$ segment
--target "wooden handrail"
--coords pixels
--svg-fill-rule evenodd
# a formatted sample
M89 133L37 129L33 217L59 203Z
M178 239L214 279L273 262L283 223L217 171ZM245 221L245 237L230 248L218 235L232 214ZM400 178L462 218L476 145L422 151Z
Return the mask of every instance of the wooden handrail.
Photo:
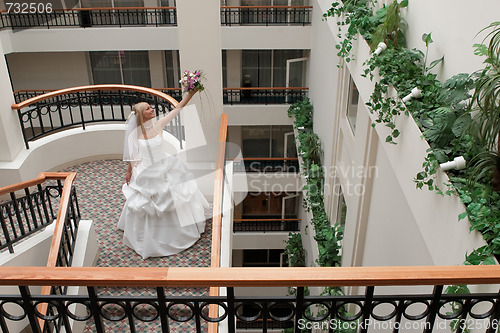
M224 87L223 90L307 90L310 88L306 87ZM22 90L17 90L13 92L14 94L18 93L27 92L39 92L46 91L50 92L57 91L57 89L20 89ZM183 88L150 88L152 89L161 91L162 90L167 90L178 91L182 89Z
M220 268L221 237L223 192L224 178L225 156L227 134L228 114L222 114L221 116L217 156L216 161L215 172L214 189L212 227L211 260L211 268ZM209 317L214 318L218 317L218 306L214 304L209 306ZM216 323L210 323L208 329L208 333L215 333L218 331L218 327ZM211 287L208 294L211 296L219 296L219 287Z
M68 209L69 199L70 199L73 183L76 177L76 172L59 173L46 173L45 176L49 179L64 180L64 183L60 198L60 203L57 217L55 222L55 226L46 266L49 267L56 267L58 255L65 226L65 219ZM52 290L52 286L48 285L42 287L41 291L41 295L50 295ZM43 302L38 310L41 314L46 314L49 305ZM45 324L44 320L40 318L39 323L42 330Z
M74 173L70 172L46 172L44 173L40 173L38 177L34 179L0 188L0 196L7 194L11 192L15 192L33 186L40 184L47 180L62 180L66 179L70 175Z
M267 286L271 287L302 286L387 286L431 285L489 284L500 284L500 265L470 265L468 266L405 266L383 267L228 267L169 267L46 267L0 267L0 285L9 286L15 285L34 286L52 285L57 286L103 286L114 287L129 286L152 287L156 286L173 287L250 287Z
M93 85L81 86L57 90L34 97L17 104L14 104L10 107L14 110L20 109L27 106L41 101L46 99L61 95L79 92L88 91L105 90L110 91L127 90L150 94L166 100L175 107L178 103L174 98L164 93L151 88L149 88L131 85L111 84L103 84L101 85Z
M224 176L225 156L225 152L227 133L228 114L222 114L221 116L217 158L216 163L214 186L213 212L212 233L211 267L220 267L221 236L222 212L223 190Z

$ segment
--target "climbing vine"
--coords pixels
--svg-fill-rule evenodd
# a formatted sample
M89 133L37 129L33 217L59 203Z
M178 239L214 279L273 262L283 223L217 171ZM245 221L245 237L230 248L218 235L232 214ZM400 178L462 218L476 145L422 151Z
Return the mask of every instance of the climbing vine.
M347 0L333 3L331 8L324 14L325 18L336 17L339 27L338 55L348 62L353 59L351 53L353 40L360 34L374 51L382 40L387 48L382 53L376 52L364 63L365 69L363 75L371 80L377 76L374 90L367 104L370 111L376 115L373 126L380 124L387 126L391 131L384 141L395 145L401 133L396 125L396 119L401 114L411 115L421 130L430 147L420 170L414 180L417 188L425 188L443 195L457 194L467 209L459 218L468 217L472 229L481 232L488 245L466 255L466 264L492 264L492 255L500 256L500 228L495 221L500 220L500 202L497 192L492 191L491 182L494 165L500 166L500 157L490 151L497 138L500 127L499 115L500 77L500 23L495 23L487 27L495 29L491 34L490 46L477 45L476 54L486 57L484 69L471 75L465 73L457 74L442 84L430 70L443 62L444 58L437 59L429 63L427 58L428 50L433 41L430 33L423 34L422 40L425 44L425 53L417 49L406 49L404 42L405 23L401 15L402 9L408 5L408 1L394 2L375 11L373 2L357 0ZM450 184L436 184L435 177L440 164L452 160L457 156L463 156L470 166L465 170L448 170ZM419 88L421 95L406 102L401 101L415 88ZM476 117L471 117L471 111L475 111Z
M291 105L288 110L288 116L294 118L294 125L298 133L298 152L302 157L301 169L306 182L303 189L306 192L303 200L303 205L306 210L311 212L313 217L311 223L314 229L315 234L314 238L317 243L319 254L317 262L320 266L341 266L341 242L343 238L343 228L337 223L332 226L325 211L323 189L324 191L324 175L322 163L323 153L320 140L317 134L313 132L313 126L312 119L313 107L308 98ZM291 240L287 241L290 245Z

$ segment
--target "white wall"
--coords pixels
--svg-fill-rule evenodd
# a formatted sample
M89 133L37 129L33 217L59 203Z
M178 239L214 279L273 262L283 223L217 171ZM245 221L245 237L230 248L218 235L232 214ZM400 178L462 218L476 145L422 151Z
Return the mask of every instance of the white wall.
M311 55L310 95L315 110L314 119L315 130L320 136L325 146L325 166L337 172L328 180L331 185L340 184L344 192L348 209L344 245L343 264L347 266L414 265L457 265L463 262L466 252L483 245L484 241L478 233L470 233L467 221L458 222L458 215L465 209L456 196L442 197L426 190L417 190L412 180L420 170L428 147L414 121L404 115L398 119L398 127L402 133L396 146L384 142L388 132L384 126L370 127L375 117L363 106L373 91L373 83L360 75L369 53L366 43L357 41L352 44L357 59L345 65L345 73L339 72L335 66L338 58L334 56L338 30L335 19L330 19L326 22L320 20L320 15L330 8L331 2L324 0L314 2L313 36L319 38L314 40ZM471 29L476 33L476 24L470 28L466 23L474 16L466 9L468 4L458 5L454 2L428 2L410 1L407 20L410 26L409 35L410 47L422 47L421 35L432 31L435 43L430 46L434 47L444 40L451 40ZM356 131L352 133L345 116L346 82L350 72L360 93ZM473 57L466 57L468 66L461 66L460 62L445 62L443 77L465 71L480 64L467 61ZM469 44L457 43L452 48L445 47L445 60L472 51ZM458 33L442 16L449 11L453 12L461 18L462 26ZM349 168L367 170L373 166L376 173L368 177L346 172ZM335 217L336 210L332 203L335 196L327 192L331 220ZM492 1L488 1L489 9L480 4L483 12L491 11ZM352 191L357 185L364 193ZM446 175L440 174L441 181L446 181ZM417 20L420 25L411 26ZM329 75L320 75L327 70ZM422 31L424 25L430 28ZM326 79L318 81L318 76ZM458 14L456 8L461 8Z
M473 44L481 43L486 35L491 29L478 35L481 30L493 22L498 21L498 11L500 7L500 2L493 0L484 0L472 2L464 0L442 0L438 1L426 0L410 0L409 5L404 14L409 27L406 36L409 46L425 51L425 43L420 39L423 33L432 33L433 42L429 48L429 61L445 57L444 63L437 68L441 79L445 80L458 73L471 73L476 70L483 68L482 59L473 53L474 49Z

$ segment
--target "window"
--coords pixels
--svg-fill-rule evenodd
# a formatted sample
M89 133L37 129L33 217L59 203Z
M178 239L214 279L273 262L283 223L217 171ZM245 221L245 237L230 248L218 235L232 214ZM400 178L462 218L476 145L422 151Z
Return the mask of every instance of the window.
M356 124L357 113L359 98L359 93L355 84L350 75L349 80L349 90L347 110L347 119L350 125L352 131L355 132Z
M262 126L241 126L242 151L243 157L284 157L285 147L285 134L293 131L293 127L289 125L266 125ZM296 150L288 149L288 157L296 157ZM287 145L293 144L287 141Z
M242 215L244 219L276 218L280 219L284 214L283 218L297 218L298 214L298 208L301 201L300 196L295 196L296 193L284 192L279 194L273 193L258 192L252 193L251 191L245 198L242 203Z
M242 50L242 87L286 87L286 63L288 59L302 58L304 55L304 50Z
M126 84L150 87L151 83L148 51L103 51L101 52L90 52L90 59L94 84Z
M347 206L345 200L343 193L341 188L338 197L337 211L336 222L337 222L342 226L344 226L346 221Z
M250 250L243 250L243 260L242 267L280 267L282 254L285 251L281 249L254 249Z

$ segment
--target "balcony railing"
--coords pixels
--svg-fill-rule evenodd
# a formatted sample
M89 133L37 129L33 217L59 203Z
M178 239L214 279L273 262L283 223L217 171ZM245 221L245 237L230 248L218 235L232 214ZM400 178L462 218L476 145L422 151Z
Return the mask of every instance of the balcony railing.
M11 9L10 12L4 11L0 12L0 28L24 29L36 27L50 28L55 27L103 27L110 26L114 27L135 26L177 26L177 12L175 7L102 7L98 8L56 9L33 12L23 11ZM312 6L251 6L237 7L221 6L221 24L226 26L237 25L311 25Z
M287 232L300 231L300 219L269 219L234 219L233 230L235 232Z
M127 26L177 26L177 15L175 7L111 7L109 8L87 8L65 9L55 9L51 12L21 13L2 11L0 17L0 28L26 29L36 27L43 27L47 28L56 27L93 27L116 26L120 27Z
M41 332L36 319L41 318L48 322L61 321L66 331L71 333L70 320L92 322L94 332L105 332L107 326L122 321L124 331L135 332L138 326L147 322L157 325L156 332L167 332L172 325L191 326L198 332L202 332L207 325L223 325L231 332L235 332L236 321L251 324L261 320L263 333L273 325L292 325L296 333L302 329L318 327L333 331L340 327L363 333L381 326L385 331L408 332L426 332L450 330L450 325L456 324L459 333L469 328L479 332L496 332L500 315L500 295L498 291L464 294L445 294L444 285L478 284L485 285L500 283L500 266L444 266L440 267L351 267L251 268L133 268L62 267L58 268L0 267L0 285L19 286L20 295L0 295L0 300L6 304L16 304L21 311L15 315L5 311L0 311L2 330L8 332L8 322L24 317L28 318L32 332ZM88 292L83 295L57 295L43 296L32 293L29 287L39 285L66 286L85 286ZM146 296L134 297L125 292L120 296L99 295L96 291L97 286L119 287L130 286L148 287L151 292ZM214 287L225 291L219 296L170 296L167 288L186 287ZM264 295L268 287L293 287L296 292L290 296L257 296L242 292L234 293L237 287L262 287ZM314 296L305 294L305 287L357 287L360 291L344 295ZM35 308L44 304L52 311L52 315L42 316ZM74 304L84 308L83 315L74 314ZM220 314L209 315L210 306L219 307ZM400 292L390 291L387 286L405 286L397 288ZM419 292L412 286L420 286Z
M312 6L223 6L221 9L221 23L226 26L237 25L311 25L312 10Z
M223 93L223 100L224 104L292 104L298 101L304 100L307 96L308 92L308 88L304 87L242 87L238 88L224 88Z
M272 87L250 88L240 87L242 88L223 88L223 100L224 104L236 105L241 104L291 104L305 99L308 94L308 87L298 87L288 88L280 87L276 88ZM31 98L54 91L55 90L18 90L14 92L14 96L16 103L20 103L25 100ZM182 99L182 92L180 88L153 88L153 89L169 95L175 99L178 100Z
M0 189L0 196L9 195L10 199L0 204L0 222L1 226L0 243L0 250L8 247L9 253L14 253L14 244L31 235L43 229L55 220L59 210L59 201L63 193L63 187L61 183L62 175L66 176L66 174L60 174L49 173L42 174L36 179L27 182L12 186L5 187ZM61 249L61 256L57 260L61 262L70 263L72 259L72 252L73 244L80 217L80 213L75 188L70 188L68 200L68 210L64 220L67 226L63 241L64 246ZM17 191L22 191L23 195L19 195Z
M299 172L299 163L297 157L290 157L286 158L282 157L270 157L266 158L264 157L260 158L256 157L246 157L238 160L234 160L235 164L234 169L237 172L243 172L241 171L250 172L261 172L265 173L280 172L288 172L295 173Z
M36 96L12 105L12 109L17 111L19 120L23 133L26 148L29 148L28 142L65 128L80 126L85 129L86 124L104 122L124 122L129 115L132 105L138 102L148 102L155 110L157 116L166 114L179 103L170 96L153 89L126 85L96 85L77 87L53 91L39 95L38 93L46 91L23 92L24 96L33 94ZM178 114L166 129L178 139L181 144L184 139L180 116Z

